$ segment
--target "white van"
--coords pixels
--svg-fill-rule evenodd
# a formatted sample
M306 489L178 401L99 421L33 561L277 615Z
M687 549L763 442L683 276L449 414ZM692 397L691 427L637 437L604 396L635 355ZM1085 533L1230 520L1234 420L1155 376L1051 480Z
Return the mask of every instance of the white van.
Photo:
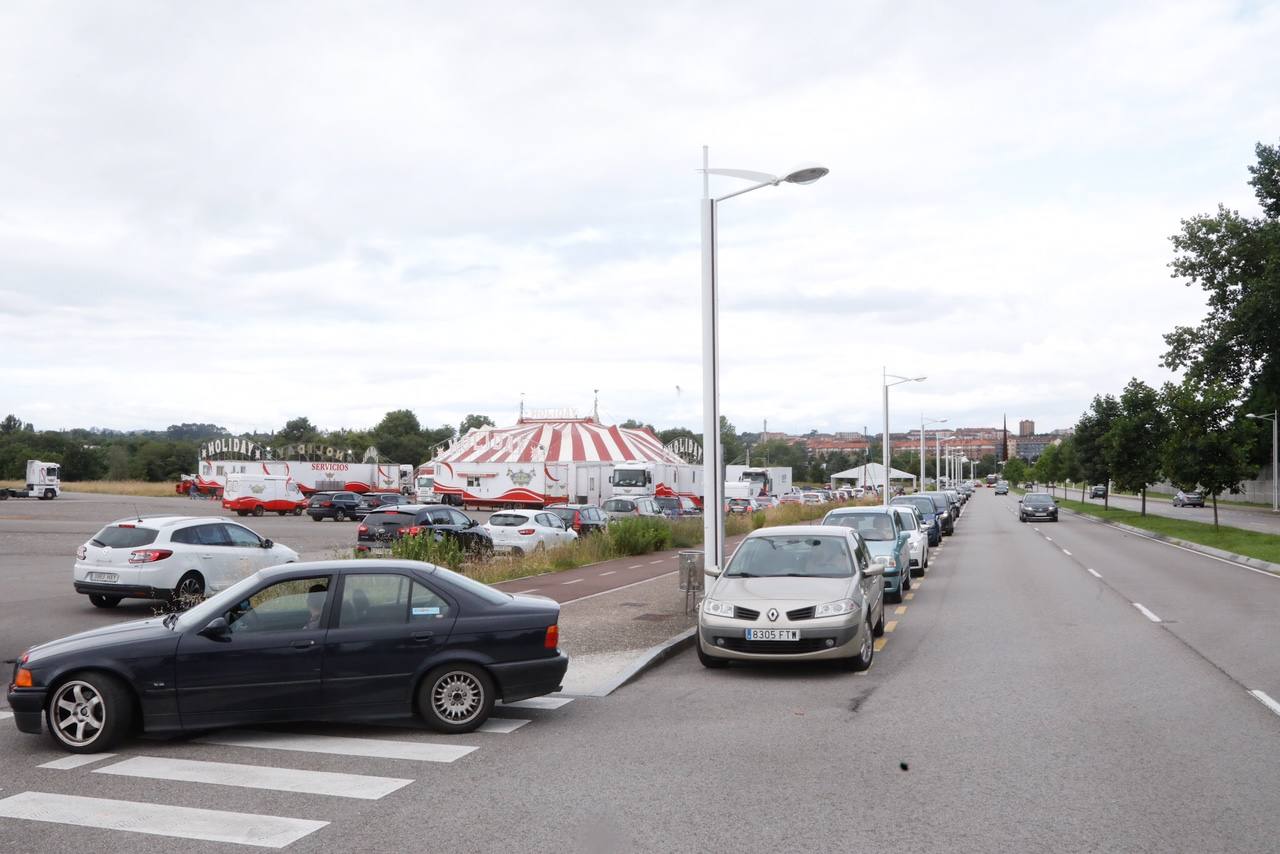
M308 504L296 482L289 476L277 475L228 474L222 504L224 509L233 510L240 516L252 515L260 516L269 511L283 516L287 514L300 515Z

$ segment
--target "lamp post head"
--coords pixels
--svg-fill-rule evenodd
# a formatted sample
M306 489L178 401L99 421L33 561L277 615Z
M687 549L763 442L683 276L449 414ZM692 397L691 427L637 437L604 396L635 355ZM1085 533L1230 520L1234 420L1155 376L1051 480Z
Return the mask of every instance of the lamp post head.
M789 183L804 185L815 182L829 173L829 169L823 166L815 164L808 164L795 169L781 179Z

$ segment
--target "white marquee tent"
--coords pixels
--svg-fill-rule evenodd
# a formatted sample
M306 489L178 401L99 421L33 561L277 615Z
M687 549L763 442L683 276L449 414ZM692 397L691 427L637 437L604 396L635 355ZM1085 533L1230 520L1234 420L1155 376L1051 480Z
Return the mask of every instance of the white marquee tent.
M855 486L875 486L884 484L884 466L879 463L868 463L831 475L831 483L836 486L846 485ZM900 484L908 481L913 487L918 477L914 474L890 468L890 482Z

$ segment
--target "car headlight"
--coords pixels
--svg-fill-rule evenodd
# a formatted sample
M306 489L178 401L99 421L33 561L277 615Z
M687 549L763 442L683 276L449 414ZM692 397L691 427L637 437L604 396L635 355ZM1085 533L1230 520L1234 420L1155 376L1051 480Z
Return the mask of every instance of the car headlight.
M896 559L892 556L886 556L882 555L874 558L875 562L886 568L896 568Z
M853 613L858 607L856 602L851 599L844 599L819 605L818 605L815 611L815 618L847 615Z
M709 599L705 599L703 605L704 613L715 616L730 618L734 617L734 606L730 603Z

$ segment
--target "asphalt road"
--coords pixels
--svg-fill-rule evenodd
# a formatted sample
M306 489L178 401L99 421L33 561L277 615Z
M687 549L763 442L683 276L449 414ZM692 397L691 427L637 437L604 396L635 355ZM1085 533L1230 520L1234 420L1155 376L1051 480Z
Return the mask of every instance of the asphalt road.
M1231 507L1219 505L1219 524L1271 534L1280 535L1280 515L1266 509ZM1171 496L1147 493L1147 513L1183 520L1194 521L1213 524L1213 511L1211 499L1206 498L1206 507L1172 507ZM1136 511L1141 510L1141 499L1112 495L1109 500L1109 506ZM1076 500L1080 499L1079 491L1073 490L1064 496ZM1086 499L1088 503L1102 506L1102 499ZM1058 489L1053 492L1057 497L1064 497L1063 489Z
M62 756L45 740L0 727L6 773L0 783L0 813L28 818L0 818L0 851L242 851L242 846L196 840L197 831L285 843L290 851L841 851L1270 852L1280 839L1280 718L1246 689L1280 695L1277 655L1280 580L1071 517L1058 524L1019 524L1012 499L982 492L900 613L890 606L891 628L870 672L857 676L825 666L739 666L707 672L686 652L606 699L577 698L555 709L502 709L501 718L530 721L512 731L443 738L413 727L277 726L267 738L209 734L218 744L192 739L139 740L123 744L116 756L75 768L39 767ZM177 838L74 826L72 820L168 828ZM436 761L449 748L476 748L452 761Z

